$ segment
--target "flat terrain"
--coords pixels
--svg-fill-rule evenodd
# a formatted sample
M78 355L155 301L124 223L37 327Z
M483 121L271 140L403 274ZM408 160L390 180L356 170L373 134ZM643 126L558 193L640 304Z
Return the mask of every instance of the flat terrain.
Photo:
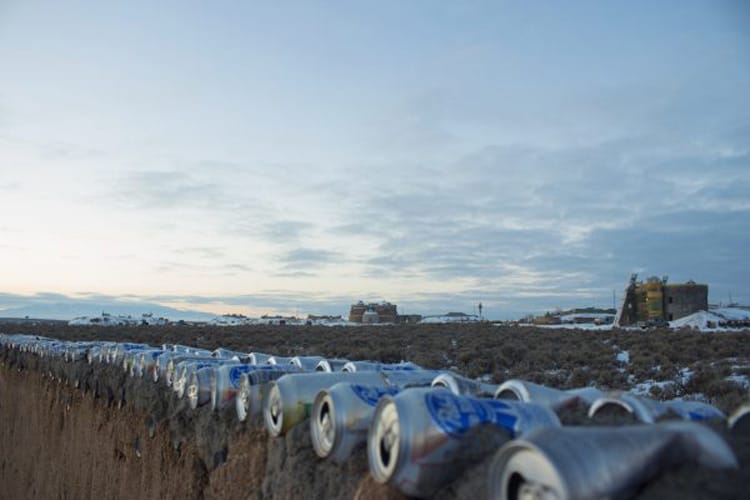
M194 411L156 383L127 377L117 366L92 367L84 363L54 366L30 355L3 358L0 378L0 496L4 498L248 498L401 498L395 490L375 484L367 473L364 451L360 449L344 467L317 459L309 443L308 427L304 422L283 438L271 439L257 421L238 423L232 411L216 413L204 408ZM498 326L488 324L345 328L307 327L73 327L57 324L3 325L2 333L30 333L70 340L108 340L187 344L206 348L225 347L245 351L258 351L285 356L312 354L351 359L369 359L390 362L408 360L429 368L449 368L472 377L483 377L497 383L509 378L523 378L565 389L592 384L605 389L638 389L658 398L685 397L707 400L727 412L750 398L746 384L750 369L750 332L704 334L691 331L619 331L601 332ZM750 437L721 430L733 447L742 467L736 471L716 471L687 466L673 470L642 488L640 498L738 498L750 491ZM440 499L481 498L485 495L487 460L470 468L460 479L436 495ZM81 387L77 389L44 375L51 370L74 370Z
M157 345L164 343L180 343L209 349L223 347L244 351L258 351L282 356L313 355L357 360L368 359L389 362L408 360L427 368L451 369L472 378L483 377L496 383L512 378L521 378L563 389L591 385L606 389L639 389L658 399L685 397L705 398L725 411L730 411L746 399L750 388L750 331L731 333L702 333L691 330L625 330L599 331L552 329L510 326L496 326L488 323L461 325L420 325L357 327L302 327L280 326L218 327L174 326L156 327L76 327L56 324L18 325L2 328L2 333L32 333L69 340L104 340L141 342ZM628 362L618 361L617 354L627 352Z

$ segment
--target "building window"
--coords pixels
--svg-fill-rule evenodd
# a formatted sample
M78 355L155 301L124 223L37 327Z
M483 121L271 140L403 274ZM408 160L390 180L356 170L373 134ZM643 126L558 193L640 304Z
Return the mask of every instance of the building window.
M668 316L668 321L673 321L673 315L671 312Z
M668 303L671 304L673 303L673 297L669 296L671 297L668 297Z

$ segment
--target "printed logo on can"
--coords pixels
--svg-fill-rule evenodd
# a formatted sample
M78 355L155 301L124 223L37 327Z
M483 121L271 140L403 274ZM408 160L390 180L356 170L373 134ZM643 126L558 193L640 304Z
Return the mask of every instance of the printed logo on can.
M250 371L250 365L243 365L239 366L236 366L230 369L229 376L229 382L232 387L239 387L241 375Z
M498 400L479 400L471 398L457 396L447 390L437 390L425 393L425 401L429 412L436 425L447 434L456 438L461 438L471 428L481 424L493 424L508 430L513 434L518 418L514 413L512 407L506 403Z
M380 398L386 395L395 395L400 392L398 388L394 387L385 387L371 386L355 384L351 384L350 386L355 395L366 404L373 407L376 405Z

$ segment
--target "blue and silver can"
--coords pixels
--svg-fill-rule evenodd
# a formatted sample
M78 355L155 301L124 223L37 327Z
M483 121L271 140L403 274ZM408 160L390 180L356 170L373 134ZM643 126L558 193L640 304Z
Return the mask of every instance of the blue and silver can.
M326 372L332 372L341 371L344 366L349 362L349 360L343 359L322 359L315 368L315 371Z
M383 385L367 385L345 382L341 382L319 392L314 401L311 412L310 425L312 445L317 455L322 458L328 458L338 463L343 463L349 459L353 451L359 446L367 442L367 435L378 401L385 395L393 396L401 391L399 387Z
M455 394L460 395L479 397L493 397L498 387L496 384L489 384L481 382L449 372L446 372L436 376L432 383L432 387L441 387L446 388Z
M293 367L275 367L271 370L258 370L240 374L240 385L235 399L235 403L237 415L239 421L244 421L250 416L260 416L262 413L262 402L270 386L269 382L276 380L284 375L296 372Z
M691 463L711 468L737 468L737 461L731 449L716 432L706 426L690 422L677 421L652 425L605 427L569 427L541 429L506 444L497 452L491 463L488 476L488 498L495 500L545 499L568 500L594 500L606 498L631 498L648 481L670 467Z
M394 396L384 396L377 405L368 436L367 451L370 473L377 482L391 484L408 496L428 497L459 476L465 469L489 456L502 444L508 440L536 429L561 426L559 420L551 409L536 404L459 396L442 388L416 389L405 390Z
M615 414L633 417L639 423L652 424L660 420L677 419L692 421L717 420L726 420L725 414L715 407L709 404L701 402L677 400L659 401L625 392L613 392L595 400L589 409L589 418L595 418L601 414Z
M567 390L562 390L517 379L513 379L502 382L494 394L495 399L515 400L540 404L556 410L576 405L580 403L588 407L597 399L605 395L602 391L593 387L586 387Z

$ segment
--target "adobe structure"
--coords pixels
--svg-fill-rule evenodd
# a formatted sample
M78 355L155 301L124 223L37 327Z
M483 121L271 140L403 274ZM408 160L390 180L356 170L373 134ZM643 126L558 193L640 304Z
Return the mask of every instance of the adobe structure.
M702 310L708 310L708 284L698 284L691 280L682 284L668 284L666 276L661 279L655 276L648 278L645 282L637 280L637 274L633 274L626 289L622 306L615 321L616 325L623 326L641 323L653 323L676 320Z

